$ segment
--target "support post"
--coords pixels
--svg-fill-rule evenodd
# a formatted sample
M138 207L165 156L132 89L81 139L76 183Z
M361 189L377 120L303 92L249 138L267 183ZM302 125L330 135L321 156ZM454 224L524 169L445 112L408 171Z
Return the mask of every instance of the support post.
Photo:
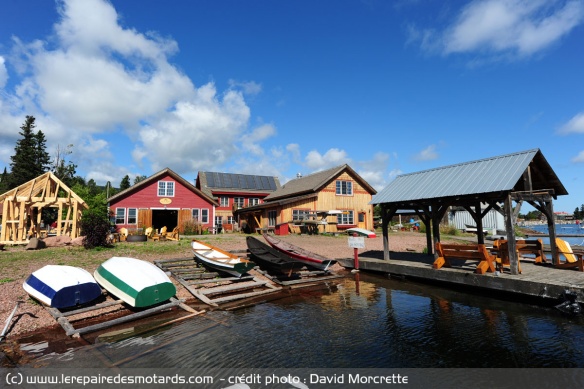
M510 264L510 271L512 275L519 275L518 256L516 248L515 228L514 230L513 218L512 201L511 194L508 194L505 198L504 204L505 218L505 223L507 232L508 248L508 252Z

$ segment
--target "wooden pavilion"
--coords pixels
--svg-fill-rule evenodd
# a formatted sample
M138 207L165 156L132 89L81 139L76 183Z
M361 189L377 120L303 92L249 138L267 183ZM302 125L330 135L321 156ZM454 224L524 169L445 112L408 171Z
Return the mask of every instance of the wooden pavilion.
M384 253L384 259L389 261L388 224L394 215L408 213L417 215L426 225L427 250L430 255L434 252L434 247L440 240L439 223L451 206L461 206L471 214L476 224L479 244L484 244L483 224L482 219L491 209L495 209L503 214L506 226L511 274L519 274L518 258L516 250L514 226L517 215L523 202L527 202L546 216L554 265L559 264L559 256L555 241L556 234L552 199L569 194L539 149L533 149L521 152L398 176L395 180L374 197L370 204L381 206ZM511 206L514 200L517 207ZM487 204L487 209L481 206Z
M83 210L89 209L87 204L51 172L47 172L28 182L8 191L0 196L0 204L2 204L2 220L0 234L0 244L26 244L32 236L42 236L41 226L42 222L42 209L47 208L58 208L57 225L53 232L56 236L67 235L74 239L80 235L80 221Z

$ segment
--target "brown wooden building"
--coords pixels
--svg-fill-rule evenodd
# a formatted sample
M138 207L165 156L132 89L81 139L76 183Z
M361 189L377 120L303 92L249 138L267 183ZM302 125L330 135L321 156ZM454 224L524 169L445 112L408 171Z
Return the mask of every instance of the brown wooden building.
M314 232L335 232L357 227L373 230L373 206L369 204L376 190L372 187L348 165L340 166L291 180L270 195L264 198L265 203L236 210L235 214L246 227L247 232L253 232L258 229L273 230L277 233L301 232L303 228Z

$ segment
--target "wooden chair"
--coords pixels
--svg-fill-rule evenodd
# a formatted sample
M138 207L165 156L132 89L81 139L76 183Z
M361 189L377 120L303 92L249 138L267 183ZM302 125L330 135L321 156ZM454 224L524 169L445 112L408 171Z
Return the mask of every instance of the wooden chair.
M560 238L556 238L556 246L560 255L561 254L565 259L565 261L554 265L557 268L576 268L580 271L584 271L584 267L583 260L584 253L574 253L569 243Z
M144 235L146 235L147 239L152 239L153 233L153 228L151 227L147 227L144 231Z
M166 239L169 240L177 241L180 239L179 236L179 228L177 227L175 227L171 232L166 234Z
M167 231L167 227L165 226L164 226L160 229L160 233L159 234L155 234L152 236L152 240L156 241L165 240L166 238Z
M128 229L126 228L121 228L119 231L120 237L120 241L126 241L129 234Z

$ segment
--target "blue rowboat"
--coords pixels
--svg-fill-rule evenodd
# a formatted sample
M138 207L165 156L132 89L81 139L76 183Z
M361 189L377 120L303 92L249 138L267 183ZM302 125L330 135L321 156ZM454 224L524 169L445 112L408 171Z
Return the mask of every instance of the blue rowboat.
M48 306L56 308L66 308L87 303L97 298L102 294L102 290L90 273L81 268L62 265L48 265L35 271L27 278L23 284L24 290L32 297Z

